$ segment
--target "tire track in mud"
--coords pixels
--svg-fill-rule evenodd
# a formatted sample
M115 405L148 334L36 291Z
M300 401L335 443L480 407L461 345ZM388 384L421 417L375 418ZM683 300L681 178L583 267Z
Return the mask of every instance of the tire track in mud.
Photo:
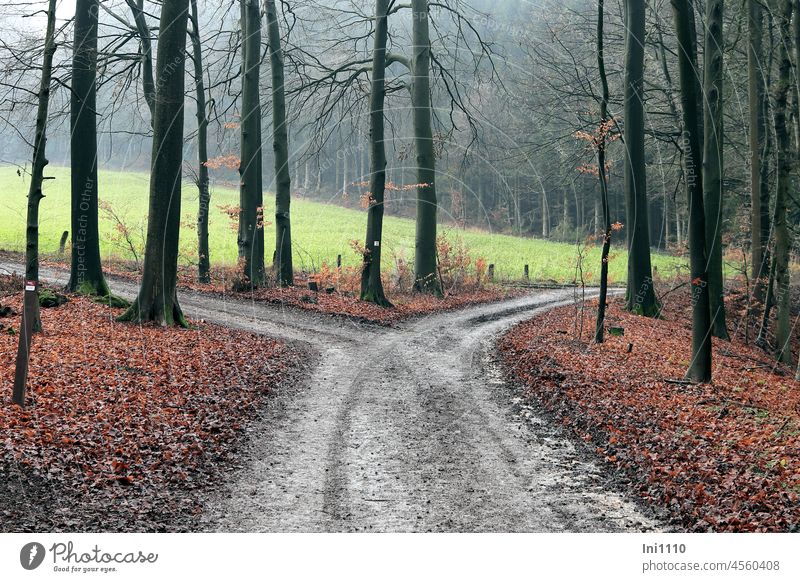
M214 531L653 531L663 526L608 483L601 468L548 421L528 410L525 416L513 410L514 390L505 383L493 358L495 337L514 324L544 310L572 301L572 290L548 290L501 302L436 314L385 328L264 303L248 302L192 292L181 292L181 305L189 317L297 342L313 352L313 370L305 382L273 397L252 429L238 467L220 489L207 496L202 528ZM131 281L112 279L115 292L132 298L139 287ZM64 272L42 268L42 277L55 282L66 280Z

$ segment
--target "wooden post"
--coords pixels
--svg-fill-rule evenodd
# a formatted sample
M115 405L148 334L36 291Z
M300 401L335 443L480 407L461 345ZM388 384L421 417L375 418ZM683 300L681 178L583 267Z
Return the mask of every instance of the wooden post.
M64 254L65 250L66 243L69 235L69 231L64 231L62 234L59 244L58 254L60 256Z
M488 277L489 281L494 281L494 277L495 265L493 264L489 264L488 269Z
M342 265L342 258L341 254L338 254L337 257L337 268L340 269Z
M36 302L38 302L38 281L25 281L24 302L16 363L15 378L12 401L20 406L24 406L31 343L33 331L33 324L36 312Z
M524 266L524 279L527 283L529 280L529 266L530 265L526 264Z

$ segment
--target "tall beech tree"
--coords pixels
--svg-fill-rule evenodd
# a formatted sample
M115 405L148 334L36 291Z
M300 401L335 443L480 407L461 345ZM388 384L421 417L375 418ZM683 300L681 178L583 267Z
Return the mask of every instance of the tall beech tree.
M260 286L264 280L263 176L262 171L261 110L259 89L261 53L261 20L258 0L241 0L242 56L241 139L241 150L239 171L240 177L240 206L238 240L239 256L246 284L255 287Z
M388 0L376 0L370 102L370 130L369 134L370 162L369 196L366 235L361 278L361 299L387 307L391 305L385 296L381 276L381 250L386 172L386 159L384 129L385 75L388 32Z
M26 226L25 276L27 280L38 281L39 275L39 205L44 196L42 189L44 178L44 169L49 162L46 157L47 127L53 65L53 59L56 49L55 35L56 5L55 0L49 0L48 6L41 79L37 97L38 101L33 149L31 176L28 194ZM41 331L41 322L38 302L36 302L33 328L35 332Z
M626 16L625 45L625 93L624 97L625 185L626 228L628 252L627 310L647 316L656 316L659 310L655 294L650 251L650 234L648 210L644 137L645 131L643 86L644 82L645 2L638 0L627 0L625 4Z
M774 124L777 147L776 166L776 190L773 223L775 238L774 252L772 257L774 274L776 321L775 335L776 339L776 357L780 362L791 363L790 340L790 282L789 265L790 237L787 222L787 202L790 185L793 155L791 148L787 116L788 93L792 82L792 65L790 55L792 43L791 26L792 0L773 0L773 14L778 26L779 38L778 77L774 97Z
M602 221L603 242L601 256L600 287L594 339L596 343L602 343L604 339L604 323L606 308L608 280L608 264L612 233L612 227L610 214L606 165L606 138L610 123L608 112L609 88L605 67L604 48L604 0L598 0L597 27L597 57L598 71L601 85L600 108L600 125L597 133L596 142L602 213ZM600 225L595 225L598 230Z
M764 301L765 297L763 280L767 277L769 269L769 256L767 248L769 241L769 189L763 187L762 166L766 165L761 158L765 147L765 93L763 71L765 65L763 50L763 11L761 0L748 0L748 50L747 54L749 129L748 138L750 162L751 226L751 275L754 280L754 297L759 301Z
M154 110L148 221L143 270L140 288L137 298L120 320L138 322L152 321L162 325L186 325L178 300L176 287L177 275L178 245L181 216L181 185L182 177L185 81L185 56L189 0L167 0L163 4L160 18L156 65L156 90Z
M144 8L144 0L125 0L130 10L134 20L136 30L140 43L140 70L142 82L142 88L145 100L151 115L151 125L155 116L155 109L156 87L153 76L151 32L147 24Z
M411 0L412 20L412 49L411 68L412 74L411 97L417 172L417 204L415 250L415 290L442 296L442 290L437 269L437 213L438 207L435 176L435 151L433 138L431 112L430 73L431 50L429 28L429 0Z
M202 51L197 4L197 0L190 0L191 8L189 18L192 25L189 34L192 45L192 52L191 56L194 67L194 74L196 103L198 164L197 183L199 198L199 203L197 223L198 247L198 282L203 283L210 283L210 255L208 226L210 199L209 173L207 165L208 159L208 123Z
M293 285L293 269L290 219L291 181L289 167L288 133L287 128L285 87L284 80L284 60L275 0L266 0L267 28L271 70L272 90L273 148L276 186L275 197L275 218L276 232L275 251L273 268L277 285L282 286Z
M465 97L474 87L464 86L459 67L463 65L462 55L470 55L470 73L475 74L489 66L495 74L491 45L483 40L478 29L468 18L469 7L459 2L430 3L426 0L413 0L407 3L389 2L389 15L406 10L411 11L411 37L408 43L410 54L391 52L386 54L386 66L400 63L408 72L408 78L393 77L387 80L387 95L407 87L411 95L411 121L415 155L412 165L416 175L416 218L414 280L414 291L442 296L437 253L437 223L438 203L436 177L436 145L434 141L431 84L434 67L450 101L450 122L454 125L464 119L474 137L476 130L475 106ZM318 96L323 112L315 120L317 139L323 139L334 105L350 112L366 93L363 81L371 71L370 59L360 47L349 59L341 59L342 48L352 43L356 46L374 33L374 19L353 14L349 9L326 7L335 18L342 15L340 29L349 32L351 25L358 27L345 43L340 39L330 41L328 51L336 55L335 64L323 62L314 58L300 66L293 64L303 80L299 91ZM347 186L350 175L359 162L346 155L333 165L329 174L335 184ZM433 21L429 6L436 6L436 14L451 18L451 23ZM436 35L437 46L442 46L442 54L433 54L431 47L431 27ZM463 51L460 46L474 42L475 51ZM294 55L305 53L305 47L294 46ZM300 101L305 104L311 99L307 94Z
M683 137L684 161L689 212L689 242L692 300L692 357L687 374L688 378L699 383L711 381L711 329L706 250L706 228L701 165L701 149L698 105L699 83L696 53L696 38L692 24L693 4L690 0L672 0L678 48L678 62L684 133Z
M791 118L793 121L794 151L795 155L794 164L800 163L800 76L797 72L800 61L800 1L796 0L792 0L792 32L793 44L791 57L793 66L792 85L792 101Z
M706 214L706 244L707 248L709 295L713 336L728 340L724 300L722 246L723 214L723 69L723 0L706 0L706 11L704 63L704 96L703 183L704 206Z
M71 230L72 234L71 271L67 289L100 296L109 296L110 292L102 271L98 213L97 128L96 112L98 20L99 0L77 0L74 27L70 113L71 191Z

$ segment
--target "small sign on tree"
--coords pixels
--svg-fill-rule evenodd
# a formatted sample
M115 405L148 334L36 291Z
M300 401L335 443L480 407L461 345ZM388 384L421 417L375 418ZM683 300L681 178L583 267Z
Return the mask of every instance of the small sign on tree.
M38 281L26 281L24 288L24 302L19 339L13 395L13 403L24 406L26 391L26 386L34 320L36 316L36 304L38 300Z

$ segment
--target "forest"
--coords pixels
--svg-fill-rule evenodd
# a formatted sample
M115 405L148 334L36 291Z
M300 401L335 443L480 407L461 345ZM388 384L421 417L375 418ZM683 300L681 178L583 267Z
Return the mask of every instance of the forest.
M0 463L0 531L798 531L800 513L800 351L797 235L800 219L800 0L305 0L11 0L0 6L0 321L3 395L0 432L8 448ZM566 459L513 436L508 414L584 452L595 480L585 490L579 468L562 469ZM547 506L562 496L574 510L572 521L538 522L525 479L540 483ZM21 481L42 492L50 509L5 509ZM241 452L244 433L248 455L281 459L268 468L254 462L230 477L232 458ZM415 509L422 498L403 504L412 491L429 493L433 508ZM501 449L516 459L543 459L517 473ZM102 510L98 499L114 499L114 511ZM214 498L217 487L243 492ZM448 491L468 491L458 506ZM548 489L549 477L567 485Z

